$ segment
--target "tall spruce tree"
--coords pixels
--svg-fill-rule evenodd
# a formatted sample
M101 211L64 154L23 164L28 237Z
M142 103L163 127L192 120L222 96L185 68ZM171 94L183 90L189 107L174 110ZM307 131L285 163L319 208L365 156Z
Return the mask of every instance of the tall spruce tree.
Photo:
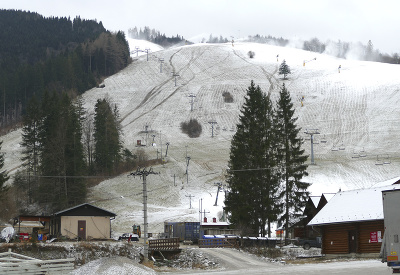
M33 192L37 186L37 180L36 176L38 176L41 145L40 138L41 125L42 121L41 109L40 104L35 96L33 96L30 101L28 105L26 113L23 119L22 138L21 146L24 148L22 153L23 155L22 160L26 169L28 177L27 180L27 184L28 202L31 203L32 197Z
M250 87L247 90L247 95L241 111L240 120L237 126L237 131L232 139L228 172L227 179L229 186L229 191L225 200L225 209L229 214L230 221L237 227L242 229L250 229L247 233L260 234L265 235L270 233L270 223L277 220L278 209L276 209L276 194L280 181L275 172L276 158L274 157L275 143L273 121L273 111L270 99L261 90L259 86L256 87L252 80ZM268 225L268 232L266 232L266 225Z
M46 92L43 97L42 104L38 104L35 98L31 103L27 113L24 119L23 134L23 140L21 144L24 148L24 159L26 163L28 172L38 176L33 179L40 179L37 184L38 188L28 180L28 187L33 190L32 194L34 199L38 202L50 207L50 210L59 210L63 208L72 206L83 202L86 197L86 186L82 176L86 174L86 168L81 139L82 135L82 109L77 105L73 103L69 96L65 94L59 95L56 93L50 94Z
M121 155L122 145L120 137L120 126L118 120L118 110L116 106L113 110L108 99L99 99L95 105L94 126L94 140L95 146L94 160L97 171L109 174L115 170L121 159Z
M291 221L293 221L300 212L302 207L303 207L309 194L307 191L309 184L302 181L303 177L308 175L306 162L308 157L304 155L304 151L301 147L302 142L299 133L301 129L296 126L297 117L294 117L294 111L290 95L284 84L283 84L277 104L276 117L277 122L276 123L279 142L278 149L278 155L281 161L282 173L282 187L281 198L284 204L284 212L280 219L283 223L285 228L285 237L288 238L289 226Z

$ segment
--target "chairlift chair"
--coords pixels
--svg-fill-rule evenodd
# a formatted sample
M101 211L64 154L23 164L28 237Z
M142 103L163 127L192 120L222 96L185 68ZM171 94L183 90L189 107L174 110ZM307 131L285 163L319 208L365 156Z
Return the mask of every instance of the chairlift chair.
M384 158L383 163L384 164L390 164L391 163L390 158L390 156L388 155Z
M334 145L333 146L331 149L331 151L337 151L340 149Z
M377 159L375 163L375 165L383 165L383 161L379 159L379 155L377 155Z
M322 143L327 143L327 141L325 135L324 135L322 139L319 141Z
M362 149L359 153L359 157L366 157L367 155L363 147L363 151Z
M352 157L353 158L359 158L360 157L359 153L358 153L354 151Z
M343 143L339 146L339 150L345 150L345 147Z

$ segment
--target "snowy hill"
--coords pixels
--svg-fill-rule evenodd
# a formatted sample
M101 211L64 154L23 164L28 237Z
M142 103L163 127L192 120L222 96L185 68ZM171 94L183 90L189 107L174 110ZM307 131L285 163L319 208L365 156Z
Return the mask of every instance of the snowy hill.
M252 80L270 95L275 103L282 82L288 88L296 108L297 123L303 129L318 129L320 134L315 136L314 157L316 165L309 165L309 176L306 180L312 184L310 190L313 195L329 192L369 187L383 181L398 177L399 156L400 112L400 66L368 62L345 60L291 48L249 43L221 44L198 44L163 50L159 48L152 51L148 61L146 55L136 57L129 67L104 81L105 89L94 88L83 95L86 108L92 109L97 99L107 96L118 105L121 114L125 146L136 151L137 139L150 146L154 139L155 146L140 147L152 158L165 154L167 141L169 145L165 164L153 168L160 175L150 175L147 179L149 194L149 232L163 232L163 221L199 221L199 199L208 218L219 217L222 211L223 193L219 195L218 206L214 206L217 188L214 184L223 181L229 155L230 141L235 132L239 114L247 88ZM130 231L133 224L143 224L141 179L122 175L105 181L91 189L89 202L118 214L112 225L116 234ZM6 153L6 169L15 169L19 164L20 149L18 144L20 140L19 130L4 137L3 149ZM190 138L181 132L180 123L194 117L202 124L203 132L199 138ZM284 81L278 74L278 67L284 58L293 73ZM234 99L233 103L225 103L222 94L228 91ZM304 147L310 155L310 140L305 140ZM186 173L186 156L190 157L188 177ZM250 50L256 53L251 60L247 54ZM217 122L214 126L212 138L211 120ZM190 101L194 99L192 111ZM139 41L129 41L131 45ZM305 139L310 135L304 134Z

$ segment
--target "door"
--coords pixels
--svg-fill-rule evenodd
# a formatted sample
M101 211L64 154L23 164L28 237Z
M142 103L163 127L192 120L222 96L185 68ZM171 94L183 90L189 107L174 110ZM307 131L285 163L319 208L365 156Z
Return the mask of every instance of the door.
M348 231L349 250L349 253L356 253L357 247L357 241L356 230L352 230Z
M86 221L84 220L78 220L78 238L81 240L86 240Z

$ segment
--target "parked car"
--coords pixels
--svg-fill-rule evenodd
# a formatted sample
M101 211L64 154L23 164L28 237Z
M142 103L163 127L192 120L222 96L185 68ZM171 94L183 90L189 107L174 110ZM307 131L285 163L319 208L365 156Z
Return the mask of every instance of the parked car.
M124 233L120 236L119 236L118 240L126 240L135 241L139 241L139 236L137 234L129 233Z
M309 248L314 247L321 248L322 246L322 238L320 237L316 237L316 239L301 239L298 241L298 245L303 247L306 250L311 249Z

